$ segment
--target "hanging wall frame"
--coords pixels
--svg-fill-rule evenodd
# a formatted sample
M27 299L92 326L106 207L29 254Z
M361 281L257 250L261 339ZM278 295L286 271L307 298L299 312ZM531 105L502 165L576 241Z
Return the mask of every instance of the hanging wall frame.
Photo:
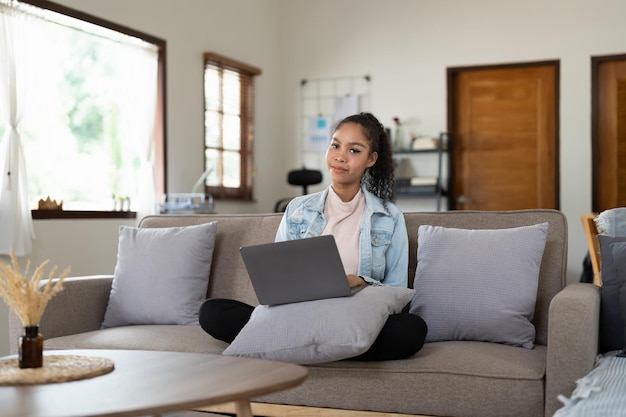
M300 80L300 121L304 160L308 159L307 156L316 159L314 155L324 154L330 139L330 128L341 119L351 114L370 110L370 75L363 76L335 77Z

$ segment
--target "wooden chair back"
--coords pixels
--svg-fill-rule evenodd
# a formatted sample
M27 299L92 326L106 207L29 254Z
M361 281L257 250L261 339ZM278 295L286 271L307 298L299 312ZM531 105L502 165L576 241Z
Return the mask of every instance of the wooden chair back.
M599 242L597 237L598 233L597 227L595 221L597 214L595 213L589 213L581 216L581 220L585 234L590 256L593 271L594 275L593 282L596 285L601 285L600 274L601 268L601 258Z

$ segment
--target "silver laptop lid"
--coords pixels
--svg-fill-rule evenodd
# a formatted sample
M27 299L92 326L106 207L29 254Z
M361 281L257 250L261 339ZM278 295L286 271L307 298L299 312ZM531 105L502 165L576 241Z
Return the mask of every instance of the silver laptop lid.
M333 235L328 235L245 247L239 248L258 299L261 304L272 305L314 300L318 299L348 296L352 293L348 283L341 259Z

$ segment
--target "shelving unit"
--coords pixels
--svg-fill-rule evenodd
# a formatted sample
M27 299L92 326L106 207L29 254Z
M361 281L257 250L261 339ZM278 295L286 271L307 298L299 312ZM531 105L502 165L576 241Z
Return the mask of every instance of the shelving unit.
M432 154L436 159L436 169L434 175L428 177L421 175L410 177L396 177L396 198L414 198L435 197L437 211L441 211L441 201L446 192L442 180L442 173L443 157L449 147L450 137L446 132L441 132L438 138L436 146L431 149L417 149L393 150L394 160L397 156L404 155Z

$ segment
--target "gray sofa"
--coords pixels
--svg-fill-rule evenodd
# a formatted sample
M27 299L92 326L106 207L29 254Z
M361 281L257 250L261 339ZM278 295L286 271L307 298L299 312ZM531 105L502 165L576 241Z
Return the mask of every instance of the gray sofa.
M309 377L301 386L254 400L260 403L321 408L314 415L334 415L333 409L363 410L414 415L503 417L526 416L551 416L561 405L557 398L559 394L569 396L575 387L575 381L591 370L596 356L600 297L597 286L577 283L565 286L567 251L567 220L561 212L550 210L527 210L510 212L485 212L455 211L435 213L405 213L410 243L409 279L411 283L416 270L417 230L419 225L436 225L466 229L499 229L550 222L547 242L540 270L539 285L533 322L536 328L535 348L528 349L487 342L451 341L429 343L415 356L406 360L382 362L364 362L344 361L308 366ZM67 278L64 291L50 301L40 325L47 349L93 348L167 350L220 354L227 345L210 337L197 326L168 325L131 326L100 329L111 289L112 275ZM254 215L234 215L148 216L141 221L140 228L151 228L197 224L218 220L218 228L207 296L232 298L253 304L257 301L238 251L241 246L273 241L281 214L258 214ZM14 341L23 330L19 320L10 314L10 339ZM298 415L313 415L300 410Z

